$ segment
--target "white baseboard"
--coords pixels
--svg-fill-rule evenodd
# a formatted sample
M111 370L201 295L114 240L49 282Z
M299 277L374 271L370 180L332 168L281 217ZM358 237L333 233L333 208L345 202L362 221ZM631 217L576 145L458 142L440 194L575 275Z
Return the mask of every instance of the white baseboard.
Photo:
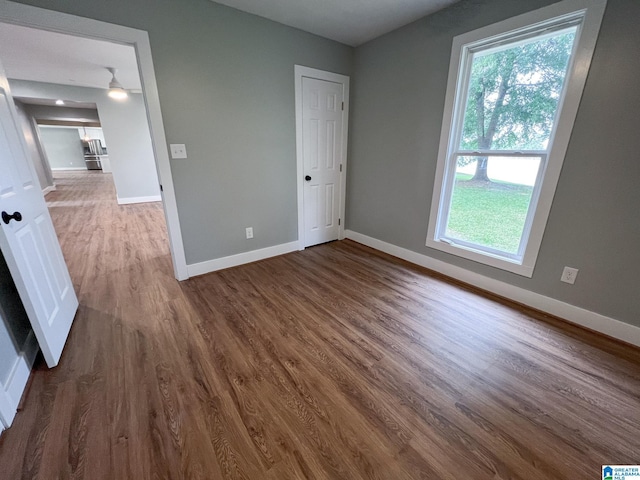
M117 197L117 202L119 205L130 204L140 203L157 202L163 200L159 194L155 196L133 197L129 197L123 198Z
M52 171L85 171L89 170L85 167L59 167L55 168L51 168Z
M55 184L50 186L45 187L42 191L43 195L45 196L49 193L53 191L56 191L57 189L56 185Z
M561 318L573 323L640 347L640 328L612 318L518 287L485 276L409 250L347 229L345 233L347 238L375 249L400 258L500 296Z
M189 277L196 276L216 271L257 261L281 255L295 251L299 249L298 241L292 242L229 256L207 261L195 264L187 265L187 270Z
M38 344L33 331L31 331L28 336L23 347L23 351L18 356L4 386L1 386L3 390L0 394L3 396L2 423L10 426L15 416L19 404L30 376L32 367L39 349Z

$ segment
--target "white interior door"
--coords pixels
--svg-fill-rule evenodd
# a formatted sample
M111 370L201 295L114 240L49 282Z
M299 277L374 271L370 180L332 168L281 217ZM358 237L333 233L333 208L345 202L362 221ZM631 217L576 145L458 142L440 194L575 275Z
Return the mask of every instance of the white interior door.
M0 64L0 246L48 366L53 367L58 363L78 306L78 302L44 198L27 155L26 147L18 126L16 112L5 75Z
M338 239L340 230L340 214L342 202L342 192L343 124L343 112L344 88L343 84L314 78L302 77L302 141L304 182L303 193L304 215L304 247L310 246Z

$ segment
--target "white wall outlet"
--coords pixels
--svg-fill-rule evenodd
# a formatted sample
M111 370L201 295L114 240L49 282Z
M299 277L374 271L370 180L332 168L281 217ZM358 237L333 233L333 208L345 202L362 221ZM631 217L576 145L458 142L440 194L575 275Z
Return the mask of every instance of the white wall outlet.
M186 147L185 144L170 144L170 148L171 154L172 159L186 159L187 157Z
M253 238L253 228L251 227L247 227L246 230L246 238L249 239Z
M578 269L566 266L565 266L561 277L561 281L566 283L573 284L575 283L576 278L579 271Z

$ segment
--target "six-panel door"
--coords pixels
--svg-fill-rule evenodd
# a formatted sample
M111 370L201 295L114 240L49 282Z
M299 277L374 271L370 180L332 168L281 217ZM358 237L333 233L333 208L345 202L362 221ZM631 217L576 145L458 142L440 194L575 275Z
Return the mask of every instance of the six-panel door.
M29 161L21 134L19 130L13 101L7 90L6 79L0 65L0 213L4 212L4 218L0 218L0 246L25 308L47 364L52 367L58 363L78 306L78 302L44 198Z
M344 98L343 84L303 77L302 81L303 99L303 151L305 180L304 187L304 247L339 239L339 222L341 182L340 165L342 154L343 115L342 108Z

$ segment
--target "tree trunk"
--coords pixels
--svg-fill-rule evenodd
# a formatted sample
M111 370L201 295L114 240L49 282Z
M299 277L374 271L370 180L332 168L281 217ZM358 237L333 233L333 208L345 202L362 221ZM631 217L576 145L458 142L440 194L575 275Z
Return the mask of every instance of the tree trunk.
M476 169L474 176L471 180L474 181L480 181L489 182L490 180L487 174L488 162L488 157L478 157Z
M484 101L486 93L484 87L480 95L476 95L476 111L478 118L478 125L482 125L482 135L478 134L478 147L482 150L487 150L491 148L496 131L507 93L510 87L509 82L514 66L513 58L509 65L507 72L503 72L494 109L491 115L487 131L484 131L485 125L485 118ZM478 157L476 171L472 179L474 181L490 182L487 172L488 162L488 157Z

